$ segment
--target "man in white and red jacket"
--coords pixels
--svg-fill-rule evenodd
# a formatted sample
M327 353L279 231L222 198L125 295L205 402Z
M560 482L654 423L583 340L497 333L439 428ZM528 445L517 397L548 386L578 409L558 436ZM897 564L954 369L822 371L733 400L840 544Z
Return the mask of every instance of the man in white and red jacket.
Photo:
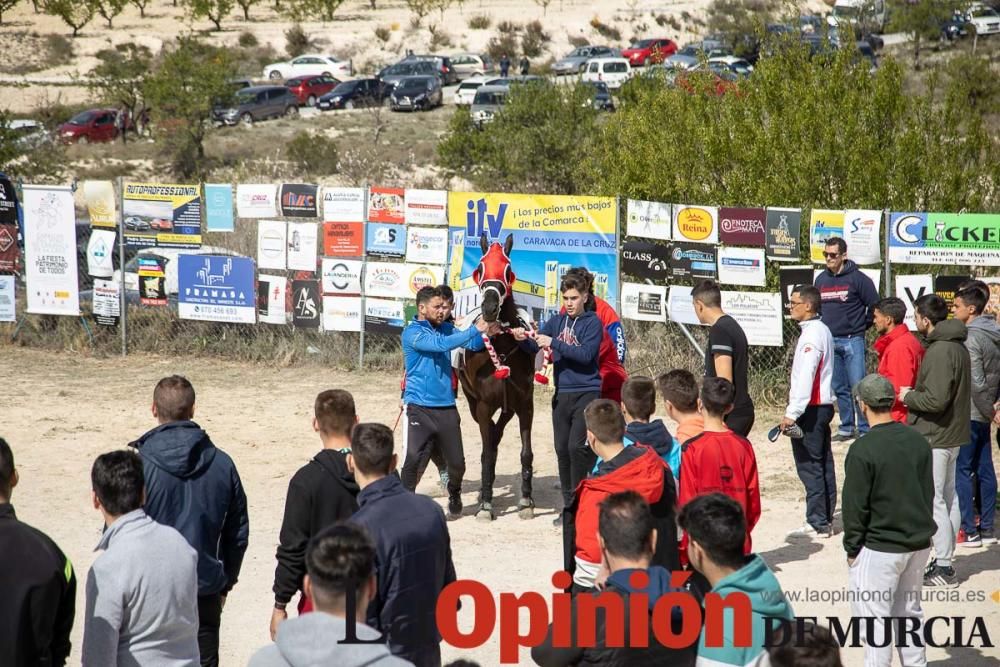
M815 287L799 285L793 290L788 303L791 318L799 323L801 331L794 354L791 374L788 405L780 425L781 430L786 432L795 425L802 431L792 438L793 454L798 474L806 489L806 524L788 533L787 538L831 537L833 533L832 521L836 505L837 488L832 450L830 424L832 420L834 395L832 387L834 343L830 329L820 320L821 294Z

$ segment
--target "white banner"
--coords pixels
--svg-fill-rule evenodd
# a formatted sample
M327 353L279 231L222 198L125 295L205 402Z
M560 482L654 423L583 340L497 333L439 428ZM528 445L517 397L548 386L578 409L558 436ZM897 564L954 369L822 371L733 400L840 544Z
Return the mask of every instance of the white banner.
M361 332L363 324L362 299L357 297L323 296L323 329L329 331Z
M258 314L260 323L283 325L287 324L286 301L287 279L281 276L258 274Z
M364 295L391 298L414 298L418 290L426 286L433 286L442 284L444 280L444 266L438 266L381 262L366 262L364 274Z
M406 189L404 198L405 218L405 224L416 224L448 226L447 206L448 192L443 190Z
M656 202L628 199L627 204L627 219L626 234L630 236L664 240L671 240L672 216L671 204Z
M699 325L701 324L695 313L691 296L692 287L688 286L674 285L670 285L668 293L668 310L669 320L684 324Z
M278 215L277 208L277 184L238 184L236 192L236 200L237 218L253 218L274 217Z
M289 221L287 235L288 250L287 255L287 269L292 270L315 272L317 267L317 248L318 226L315 222L295 223Z
M98 324L113 326L117 324L120 313L120 286L118 282L111 280L95 279L93 284L92 311Z
M782 327L783 323L782 303L780 293L746 292L728 291L722 290L722 309L739 323L745 334L750 345L782 347L783 343Z
M113 264L113 255L115 248L116 231L93 228L87 247L88 274L95 277L108 278L114 274Z
M448 239L448 228L425 228L409 226L407 232L407 244L406 261L418 263L443 264L447 263Z
M258 269L286 270L287 227L284 221L262 220L258 222L258 234L257 238L258 248Z
M622 316L629 319L646 321L661 322L666 322L666 287L646 284L622 282L621 300Z
M323 187L322 191L323 211L323 220L329 222L363 222L365 210L365 194L363 188L333 187Z
M0 322L12 322L16 321L16 307L15 280L13 275L0 275Z
M925 275L896 275L895 280L895 295L902 300L906 306L906 325L912 331L916 330L914 315L914 302L922 296L934 293L932 276L924 274Z
M882 211L872 210L859 210L847 209L844 216L844 236L848 249L848 257L859 265L876 264L881 263L880 241L881 235L880 231L882 219Z
M718 207L683 205L673 205L673 240L678 241L686 241L702 243L717 244L719 239L718 218Z
M418 291L422 288L428 286L436 286L444 283L444 266L413 264L408 262L406 271L408 292L405 294L406 298L415 298Z
M766 279L765 273L766 265L764 248L753 248L719 247L718 252L718 279L720 283L730 285L740 285L764 287Z
M80 315L75 218L73 195L69 187L53 187L25 185L23 191L25 266L27 289L27 313L66 315Z
M323 258L321 272L321 292L325 294L344 295L356 295L362 293L362 280L363 262L359 260L351 260L331 258Z

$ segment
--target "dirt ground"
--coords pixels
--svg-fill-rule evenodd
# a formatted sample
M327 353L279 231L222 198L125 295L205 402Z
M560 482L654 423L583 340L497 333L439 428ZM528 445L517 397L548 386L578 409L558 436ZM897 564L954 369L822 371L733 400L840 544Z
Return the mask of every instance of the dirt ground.
M316 368L276 368L205 360L131 356L127 360L85 358L0 347L0 363L9 373L0 415L0 435L12 444L22 480L12 498L20 518L48 533L67 552L82 582L95 556L93 549L100 537L101 518L90 502L89 470L95 455L124 445L155 425L149 412L153 384L164 375L179 373L191 378L198 394L196 419L236 461L250 501L251 536L240 582L232 593L222 619L222 664L244 665L255 650L267 643L275 549L289 477L317 451L319 443L310 426L312 402L317 392L338 386L354 393L361 419L393 424L397 416L398 376L337 372ZM551 591L550 576L560 567L560 534L551 525L558 494L547 391L539 391L534 430L537 516L529 522L517 517L518 446L509 437L500 454L495 504L501 515L493 524L477 521L472 515L479 479L479 436L464 404L460 402L469 471L464 487L467 516L449 525L458 576L483 581L493 592ZM802 523L803 493L795 473L787 439L771 445L763 434L777 419L772 415L760 415L751 439L755 445L761 477L763 515L754 532L754 547L776 571L786 594L821 597L792 603L798 616L849 617L849 603L828 601L847 589L847 571L840 539L792 546L782 541L786 531ZM928 616L966 616L965 640L973 616L982 616L995 644L1000 638L1000 604L990 599L999 586L1000 546L975 550L960 549L955 566L963 583L948 599L924 601ZM998 665L999 649L929 649L932 665ZM468 658L487 666L499 664L497 631L486 645L466 652L443 646L444 659ZM78 597L71 664L79 664L84 598L82 584ZM861 665L861 649L844 649L845 665ZM460 627L472 629L472 604L462 609ZM835 448L840 480L845 445ZM427 478L418 490L432 494L437 486ZM531 664L527 651L522 651L521 662Z

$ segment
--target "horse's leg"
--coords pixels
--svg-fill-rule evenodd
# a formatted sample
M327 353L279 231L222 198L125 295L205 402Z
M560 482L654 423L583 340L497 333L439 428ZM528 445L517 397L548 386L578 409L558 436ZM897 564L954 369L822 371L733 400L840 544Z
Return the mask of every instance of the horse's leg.
M532 398L529 396L527 400L523 402L517 413L522 447L520 455L521 467L521 497L518 503L520 519L530 519L534 517L534 502L532 496L533 454L531 440L531 434L533 419L533 411L534 407Z
M493 436L495 432L495 425L492 419L492 412L485 401L480 401L477 405L475 416L479 426L482 440L481 467L481 487L479 497L480 505L476 515L477 519L486 520L491 520L495 518L492 510L493 488L495 476L497 453L497 442Z

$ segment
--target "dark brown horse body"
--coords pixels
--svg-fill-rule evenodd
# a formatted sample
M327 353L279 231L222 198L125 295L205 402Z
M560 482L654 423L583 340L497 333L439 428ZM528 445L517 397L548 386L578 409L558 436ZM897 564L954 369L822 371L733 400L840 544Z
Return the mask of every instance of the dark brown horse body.
M509 376L502 380L494 376L496 368L488 351L466 352L464 365L459 372L459 379L473 417L479 426L482 440L482 477L477 518L491 520L495 517L492 506L498 448L507 424L517 415L521 440L521 497L518 504L521 519L533 518L532 481L533 454L531 444L531 431L533 419L534 356L522 349L511 334L503 333L492 338L491 342L500 364L510 368ZM485 260L474 275L480 287L482 317L489 322L497 321L506 328L522 327L512 294L513 274L510 270L509 255L513 239L508 237L503 248L495 243L489 248L485 237L480 240Z

